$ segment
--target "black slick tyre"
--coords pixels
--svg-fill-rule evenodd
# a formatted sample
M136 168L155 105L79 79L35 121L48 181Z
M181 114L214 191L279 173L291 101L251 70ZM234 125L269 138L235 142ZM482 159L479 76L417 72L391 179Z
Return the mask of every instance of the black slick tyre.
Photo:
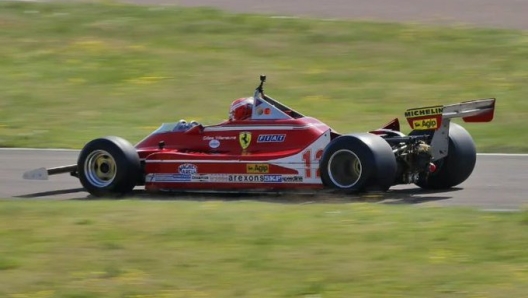
M124 195L132 191L140 177L141 169L140 160L136 150L130 143L122 138L113 136L95 139L86 144L81 151L77 162L79 179L84 188L92 195L98 197L116 197Z
M351 193L369 190L377 190L386 191L392 186L395 180L397 164L394 154L389 144L379 136L367 133L360 133L358 134L344 135L336 138L329 143L324 152L320 162L320 168L321 178L324 185L329 188L341 190L347 193Z
M424 189L448 189L464 182L472 173L476 163L476 150L474 142L470 134L461 126L455 123L450 123L449 134L449 140L448 155L445 157L435 162L437 169L436 171L428 175L428 177L415 184Z

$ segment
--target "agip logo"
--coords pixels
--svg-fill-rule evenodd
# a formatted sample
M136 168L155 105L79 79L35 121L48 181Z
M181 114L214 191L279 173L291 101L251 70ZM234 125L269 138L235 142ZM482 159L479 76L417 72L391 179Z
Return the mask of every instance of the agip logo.
M249 146L251 142L251 132L240 132L239 135L239 142L243 150L247 149Z
M414 120L413 123L413 128L416 130L422 130L437 129L438 127L438 123L436 119L434 118L431 118L429 119Z
M246 167L246 172L250 174L264 174L269 173L269 165L267 164L247 164Z

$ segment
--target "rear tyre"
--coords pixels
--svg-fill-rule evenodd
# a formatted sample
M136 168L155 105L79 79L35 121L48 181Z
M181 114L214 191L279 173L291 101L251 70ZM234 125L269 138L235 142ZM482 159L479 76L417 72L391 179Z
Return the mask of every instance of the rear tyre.
M367 190L377 190L386 191L395 182L396 170L397 166L395 157L389 144L379 136L366 133L341 136L333 140L326 148L321 159L320 164L321 179L324 185L330 188L342 190L348 193L357 192Z
M448 154L446 157L435 162L437 169L436 171L428 175L428 177L415 184L424 189L447 189L460 184L466 180L471 175L476 163L476 150L474 142L470 134L461 126L455 123L450 123L449 134L449 141Z
M140 160L136 150L129 142L119 137L110 136L108 137L95 139L86 144L80 154L77 162L79 179L84 188L92 195L98 197L108 196L111 197L122 196L132 191L140 177L141 169Z

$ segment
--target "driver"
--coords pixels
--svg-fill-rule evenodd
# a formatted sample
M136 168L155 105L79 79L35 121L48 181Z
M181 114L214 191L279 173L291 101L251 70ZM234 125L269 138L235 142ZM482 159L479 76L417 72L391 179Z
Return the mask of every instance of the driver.
M234 101L231 105L229 113L229 121L238 121L247 119L251 117L254 103L254 99L251 97L247 98L240 98Z

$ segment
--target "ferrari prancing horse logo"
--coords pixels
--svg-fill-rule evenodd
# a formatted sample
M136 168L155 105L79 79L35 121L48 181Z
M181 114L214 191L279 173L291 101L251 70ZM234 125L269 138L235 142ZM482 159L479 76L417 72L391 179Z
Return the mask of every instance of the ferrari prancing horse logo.
M239 135L239 142L243 150L247 149L249 146L251 142L251 132L240 132Z

